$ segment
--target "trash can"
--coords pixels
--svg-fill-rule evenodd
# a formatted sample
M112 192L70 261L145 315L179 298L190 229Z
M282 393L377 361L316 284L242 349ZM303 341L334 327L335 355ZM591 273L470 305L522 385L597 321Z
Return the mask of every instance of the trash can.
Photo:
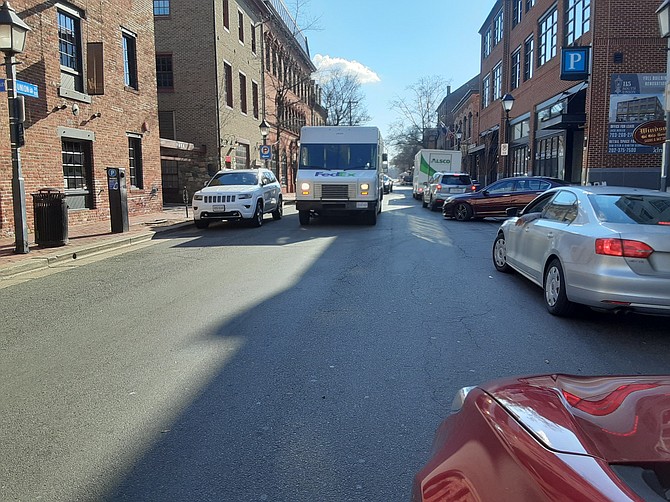
M61 246L68 243L68 208L65 194L54 188L44 188L33 194L34 210L34 220L35 242L38 246L49 247Z

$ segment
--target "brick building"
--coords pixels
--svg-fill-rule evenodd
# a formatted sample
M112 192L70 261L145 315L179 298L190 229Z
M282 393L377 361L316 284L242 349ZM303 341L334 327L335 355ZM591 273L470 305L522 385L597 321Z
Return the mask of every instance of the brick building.
M24 52L17 55L17 80L36 85L37 92L25 96L25 144L20 150L22 172L25 183L27 222L31 232L33 228L33 201L30 194L49 186L66 193L69 210L69 226L84 222L109 220L109 204L105 167L126 168L129 215L152 212L162 208L157 113L155 58L152 3L148 1L116 0L101 0L91 9L89 1L47 2L35 0L13 0L10 5L30 28ZM7 99L2 99L0 105L0 156L0 234L14 235L14 223L12 188L12 170Z
M297 154L297 126L311 122L309 98L316 92L308 77L314 69L309 57L306 41L281 0L220 0L196 3L191 0L161 0L154 3L156 44L156 61L163 178L163 194L166 201L181 201L184 189L189 196L218 170L224 168L247 168L261 165L259 149L263 141L259 127L264 117L271 127L267 140L274 150L270 165L284 186L288 186L288 168ZM277 102L277 88L284 99Z
M627 2L619 0L497 0L481 28L481 104L477 145L469 147L469 164L480 181L488 183L499 177L517 174L551 175L576 183L600 182L658 188L660 180L661 146L657 143L639 143L633 139L635 129L642 124L663 120L662 105L666 66L666 44L659 34L655 11L661 3L654 0ZM560 56L562 47L590 47L592 75L585 81L561 80ZM500 99L509 92L515 99L509 118L509 129ZM499 154L499 147L509 136L509 161ZM634 114L623 109L638 109ZM625 102L635 102L632 108Z

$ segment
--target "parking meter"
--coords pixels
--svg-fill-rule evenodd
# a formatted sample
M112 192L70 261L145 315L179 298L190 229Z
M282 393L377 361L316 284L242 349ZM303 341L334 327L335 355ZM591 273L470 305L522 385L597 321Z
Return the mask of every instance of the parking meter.
M107 177L107 181L110 209L111 231L117 233L127 232L129 229L128 210L126 184L125 169L120 168L106 167Z

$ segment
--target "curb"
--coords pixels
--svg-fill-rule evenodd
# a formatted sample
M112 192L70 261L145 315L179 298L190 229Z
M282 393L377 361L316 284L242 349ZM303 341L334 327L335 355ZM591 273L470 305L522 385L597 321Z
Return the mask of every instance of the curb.
M192 221L187 221L165 226L159 230L149 230L130 236L125 236L117 238L113 238L107 241L79 247L74 247L66 250L61 248L54 251L54 253L47 256L32 258L22 263L19 263L5 267L0 267L0 280L13 278L18 275L48 268L69 261L73 261L79 258L106 252L123 247L136 245L153 239L154 236L159 233L168 233L186 226L193 226Z

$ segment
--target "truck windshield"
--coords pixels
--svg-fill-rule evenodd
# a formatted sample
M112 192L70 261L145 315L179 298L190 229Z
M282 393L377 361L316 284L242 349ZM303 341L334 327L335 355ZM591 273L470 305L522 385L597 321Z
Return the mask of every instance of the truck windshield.
M358 170L377 170L377 145L373 144L301 144L299 169Z

